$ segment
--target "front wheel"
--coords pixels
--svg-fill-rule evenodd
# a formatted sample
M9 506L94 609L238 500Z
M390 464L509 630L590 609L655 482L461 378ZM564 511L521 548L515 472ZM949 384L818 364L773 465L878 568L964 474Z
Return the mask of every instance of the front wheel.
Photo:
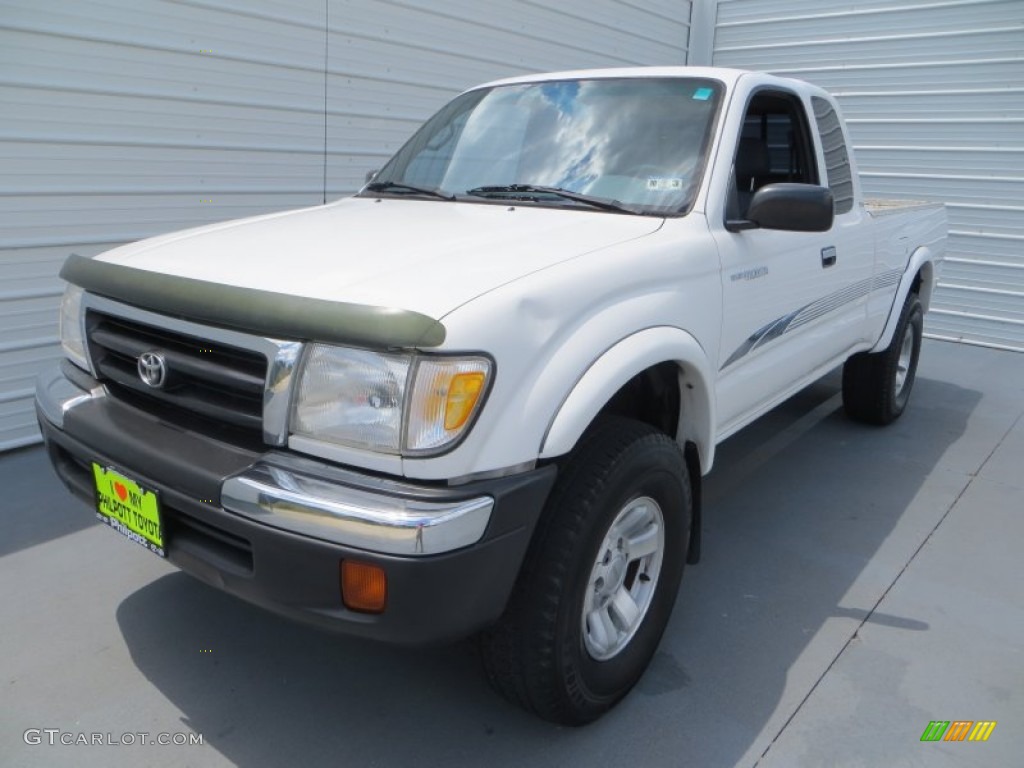
M675 441L646 424L618 417L602 419L586 434L565 465L548 502L507 609L498 625L481 636L485 671L491 684L503 695L548 720L571 726L593 721L626 695L644 672L660 640L676 598L688 544L692 511L691 488L683 455Z
M891 343L886 349L874 354L860 353L849 358L844 365L842 388L844 408L851 419L884 426L896 420L905 410L915 378L922 340L923 312L918 295L911 293L904 304Z

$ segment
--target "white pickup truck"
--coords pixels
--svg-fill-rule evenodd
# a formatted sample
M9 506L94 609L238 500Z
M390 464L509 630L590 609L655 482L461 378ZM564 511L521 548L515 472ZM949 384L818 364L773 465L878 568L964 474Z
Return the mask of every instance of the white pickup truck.
M701 478L712 468L716 444L841 363L845 411L854 419L885 425L903 412L914 380L923 325L946 240L942 205L863 201L842 121L832 97L805 82L716 68L646 68L542 74L490 83L462 93L426 123L357 195L337 202L165 235L66 263L60 331L66 359L39 379L36 410L57 474L106 524L202 580L278 613L359 636L411 645L479 635L486 674L497 690L543 717L572 725L593 720L623 697L643 673L666 625L685 565L700 557Z

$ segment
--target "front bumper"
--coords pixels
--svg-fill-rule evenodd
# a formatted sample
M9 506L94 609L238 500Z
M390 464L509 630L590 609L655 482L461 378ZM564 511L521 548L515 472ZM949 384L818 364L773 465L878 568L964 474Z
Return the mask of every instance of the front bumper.
M90 376L66 362L41 376L37 388L37 412L48 453L58 475L74 494L93 504L92 462L117 469L160 494L168 560L209 584L283 615L342 632L396 643L424 644L464 637L496 620L503 611L535 525L554 480L554 466L455 487L412 483L368 474L276 450L254 451L169 424L135 407L110 397ZM383 613L370 615L349 610L342 604L339 570L345 558L378 565L388 574L388 601Z

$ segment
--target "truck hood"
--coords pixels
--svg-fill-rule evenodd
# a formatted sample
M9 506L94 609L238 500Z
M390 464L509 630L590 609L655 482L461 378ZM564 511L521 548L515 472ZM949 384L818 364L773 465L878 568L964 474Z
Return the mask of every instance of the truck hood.
M664 219L573 209L550 209L525 206L394 199L348 198L333 204L222 223L157 237L117 248L100 256L98 261L207 282L321 300L412 310L437 319L487 291L554 264L655 232Z

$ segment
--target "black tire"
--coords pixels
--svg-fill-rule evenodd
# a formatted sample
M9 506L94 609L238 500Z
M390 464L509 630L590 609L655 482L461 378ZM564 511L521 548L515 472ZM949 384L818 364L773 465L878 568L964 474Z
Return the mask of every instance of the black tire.
M861 353L851 356L844 365L842 389L844 409L848 416L854 420L877 425L887 425L896 420L905 410L914 383L921 346L923 323L923 312L918 295L911 293L904 304L890 344L886 349L873 354Z
M539 524L505 614L496 626L480 636L486 678L500 694L543 718L563 725L580 725L593 721L617 703L641 677L656 649L673 608L683 570L692 519L691 488L683 455L675 441L644 423L617 417L601 419L582 439L562 469ZM600 612L620 621L623 614L609 604L617 600L601 594L602 572L610 575L605 589L612 590L615 578L624 577L617 591L635 589L642 607L629 634L620 622L612 628L622 646L609 657L598 661L590 649L606 634L590 627L590 617ZM637 551L647 550L661 520L661 555L628 561ZM609 605L584 617L584 606L594 606L603 600ZM643 527L635 538L621 538L635 524ZM614 557L609 541L619 542ZM609 640L605 652L616 645Z

